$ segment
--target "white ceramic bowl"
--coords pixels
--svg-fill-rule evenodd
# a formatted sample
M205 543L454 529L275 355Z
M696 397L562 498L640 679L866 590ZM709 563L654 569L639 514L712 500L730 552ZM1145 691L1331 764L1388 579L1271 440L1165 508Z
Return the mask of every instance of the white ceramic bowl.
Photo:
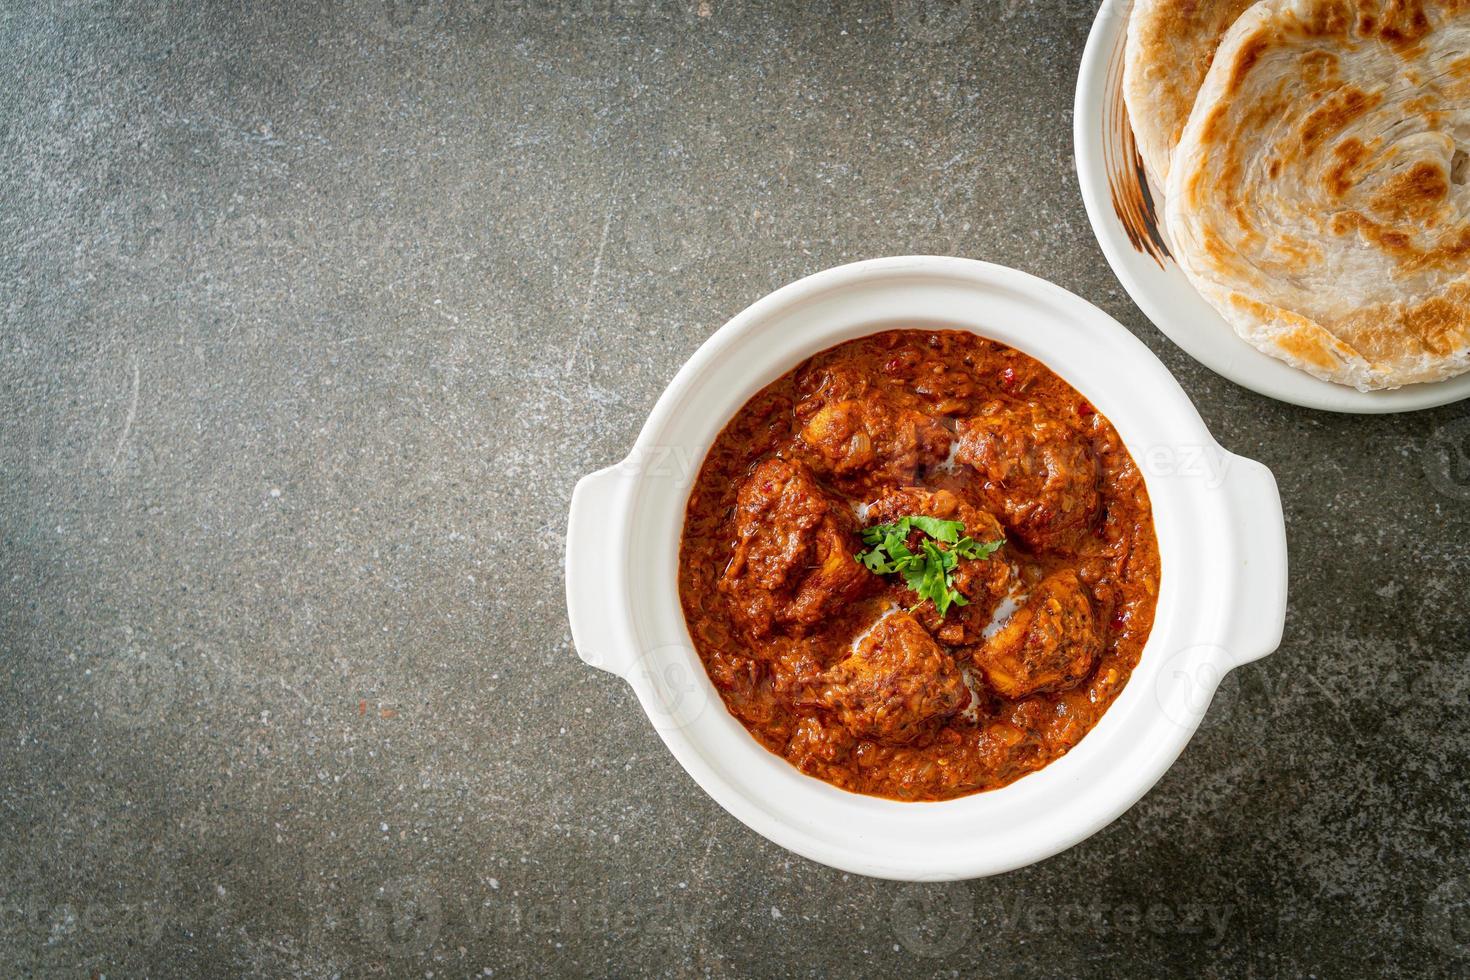
M1081 64L1075 97L1074 142L1077 170L1085 207L1102 251L1130 297L1162 332L1200 363L1236 383L1271 398L1311 408L1352 413L1382 413L1424 409L1470 397L1470 374L1438 382L1367 393L1316 378L1258 350L1242 339L1193 287L1171 256L1172 245L1162 221L1163 191L1148 181L1134 141L1122 90L1126 25L1133 0L1104 0L1094 23Z
M1168 768L1198 725L1223 672L1271 652L1279 643L1285 615L1287 571L1283 516L1274 480L1265 466L1227 453L1214 442L1185 393L1146 347L1102 311L1056 286L1017 271L971 260L937 257L902 257L861 262L815 274L761 299L726 324L685 364L659 400L627 461L581 479L573 495L567 541L567 598L573 639L582 658L627 680L673 755L714 799L759 834L812 859L851 872L903 880L946 880L994 874L1045 858L1100 830L1143 795ZM968 329L1017 348L1052 368L1109 418L1146 475L1163 568L1155 625L1133 678L1097 726L1067 756L1001 789L943 802L907 803L849 793L804 774L759 745L724 707L690 642L677 594L676 564L687 496L706 451L728 420L752 395L814 353L846 340L897 327Z

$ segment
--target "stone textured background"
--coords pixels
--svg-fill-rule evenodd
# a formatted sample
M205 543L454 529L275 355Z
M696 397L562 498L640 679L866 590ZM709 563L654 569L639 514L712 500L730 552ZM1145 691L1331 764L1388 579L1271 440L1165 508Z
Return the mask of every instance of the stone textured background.
M1278 975L1465 971L1470 930L1470 412L1462 406L1390 418L1332 416L1270 402L1209 374L1162 337L1121 292L1088 231L1071 160L1072 87L1094 5L1053 0L769 4L656 0L282 2L12 3L0 13L0 704L0 949L6 974L217 976L676 974ZM1288 512L1293 581L1288 634L1278 654L1228 677L1205 727L1155 790L1111 827L1060 857L996 879L941 886L901 886L833 872L770 845L716 807L672 761L625 685L578 662L566 629L561 560L568 499L577 476L620 458L677 367L727 318L779 284L850 259L900 253L977 256L1047 276L1105 307L1167 362L1224 445L1275 469Z

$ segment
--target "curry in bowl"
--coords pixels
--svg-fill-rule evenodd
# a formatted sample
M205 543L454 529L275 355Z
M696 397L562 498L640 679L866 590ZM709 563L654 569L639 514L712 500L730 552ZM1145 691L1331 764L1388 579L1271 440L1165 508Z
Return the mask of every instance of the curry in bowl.
M893 330L842 344L816 355L756 394L722 430L703 462L687 505L679 567L680 596L691 639L728 710L760 743L804 772L855 792L908 800L942 800L1003 786L1066 753L1095 725L1130 678L1153 624L1160 565L1144 478L1111 424L1068 384L1037 361L1011 348L964 331Z

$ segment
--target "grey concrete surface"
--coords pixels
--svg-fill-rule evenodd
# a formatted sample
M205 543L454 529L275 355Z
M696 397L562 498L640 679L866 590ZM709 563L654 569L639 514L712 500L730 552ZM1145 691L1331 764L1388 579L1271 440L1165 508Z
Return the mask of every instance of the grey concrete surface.
M771 4L658 0L74 3L8 1L0 14L0 820L0 971L8 976L933 975L1461 975L1470 965L1470 613L1470 410L1463 405L1395 418L1337 417L1273 403L1211 375L1163 338L1122 293L1090 236L1071 165L1071 96L1093 5L1055 0ZM727 816L676 765L623 684L580 663L570 645L561 585L569 492L579 475L620 458L677 367L729 316L781 283L858 257L925 252L989 258L1060 282L1116 315L1173 369L1223 444L1273 467L1287 505L1292 565L1291 620L1280 652L1227 678L1208 722L1158 787L1110 828L1055 859L994 880L906 887L838 873L782 851Z

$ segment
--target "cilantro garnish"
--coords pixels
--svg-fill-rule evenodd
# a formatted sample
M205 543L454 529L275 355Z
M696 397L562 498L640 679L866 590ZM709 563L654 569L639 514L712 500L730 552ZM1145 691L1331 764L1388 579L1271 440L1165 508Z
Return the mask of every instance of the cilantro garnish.
M924 599L932 600L943 619L951 605L964 606L969 601L953 587L953 574L960 559L989 559L1004 543L1004 539L982 543L963 535L964 523L923 516L905 516L894 522L872 526L861 531L863 540L870 548L853 557L875 574L901 574L909 588L920 596L920 605ZM907 544L912 530L925 534L916 553Z

